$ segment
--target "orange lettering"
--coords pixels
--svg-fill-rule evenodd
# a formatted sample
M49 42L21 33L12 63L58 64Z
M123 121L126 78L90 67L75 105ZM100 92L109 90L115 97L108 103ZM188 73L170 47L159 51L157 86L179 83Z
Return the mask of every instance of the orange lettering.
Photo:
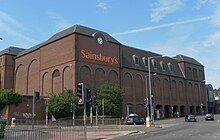
M81 50L81 57L84 58L91 60L102 61L100 62L110 63L111 65L114 64L118 64L118 61L116 57L112 57L103 55L101 53L99 54L92 53L91 51L87 52L85 51L87 50Z
M85 50L81 50L81 57L84 58L85 58Z

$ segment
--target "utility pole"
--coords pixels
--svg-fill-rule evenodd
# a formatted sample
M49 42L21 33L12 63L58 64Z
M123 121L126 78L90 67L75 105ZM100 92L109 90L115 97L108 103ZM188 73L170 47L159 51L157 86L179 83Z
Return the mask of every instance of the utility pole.
M151 69L151 65L150 60L156 58L162 58L166 56L154 56L152 57L148 57L148 76L149 90L149 95L150 109L149 108L150 112L151 124L154 124L154 113L153 98L152 92L151 89L152 91L151 87L152 89L151 84L151 71L150 73Z
M145 93L146 91L146 96L145 105L147 113L145 114L147 114L146 118L149 117L149 111L150 113L149 108L149 101L148 96L147 92L148 94L147 88L148 90L147 85L147 76L145 76L145 80L146 84L145 87L146 85L146 89Z
M151 74L150 69L151 71L150 64L150 59L153 57L149 57L148 60L148 71L149 85L149 92L150 106L150 112L151 124L155 123L154 122L154 111L152 101L151 85Z

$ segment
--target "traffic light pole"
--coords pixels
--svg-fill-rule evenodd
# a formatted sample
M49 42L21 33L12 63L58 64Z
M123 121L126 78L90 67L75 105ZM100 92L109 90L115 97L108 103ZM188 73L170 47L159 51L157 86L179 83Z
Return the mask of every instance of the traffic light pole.
M46 127L48 127L48 102L49 98L44 98L45 100L46 112L46 118L45 116L46 122Z
M102 125L104 125L104 98L102 98Z
M97 130L98 122L98 106L96 106L96 128Z
M72 103L72 109L73 115L72 120L73 118L73 126L75 126L75 103Z
M35 118L35 90L33 90L33 98L32 111L32 130L34 130Z
M86 110L87 96L88 92L87 94L87 89L85 84L83 83L78 83L77 86L77 96L80 97L79 102L79 104L83 104L84 106L84 113L83 117L84 125L84 133L85 139L87 139L87 135L86 120Z
M86 85L83 84L82 88L83 86L82 90L83 88L82 93L84 97L84 134L86 140L87 138L87 134L86 121L86 99L87 101L86 97L86 93L87 95L85 88L86 90Z
M92 128L92 119L93 115L92 110L92 106L90 106L90 125Z

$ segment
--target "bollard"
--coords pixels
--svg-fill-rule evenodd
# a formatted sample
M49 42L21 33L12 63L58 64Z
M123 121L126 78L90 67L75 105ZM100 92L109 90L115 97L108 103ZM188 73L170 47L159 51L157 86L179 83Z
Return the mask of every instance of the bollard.
M16 118L14 116L11 121L11 127L15 127L15 122Z
M146 117L146 124L145 122L146 126L146 127L150 127L150 121L149 117Z

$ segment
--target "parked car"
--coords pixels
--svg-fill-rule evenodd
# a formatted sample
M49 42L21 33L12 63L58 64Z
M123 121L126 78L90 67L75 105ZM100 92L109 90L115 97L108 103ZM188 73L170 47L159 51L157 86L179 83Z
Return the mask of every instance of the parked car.
M141 125L145 124L145 120L142 118L141 118L136 114L130 114L126 121L126 125Z
M214 120L214 114L206 114L205 120Z
M186 115L185 118L185 122L197 122L197 119L195 115L189 114L190 115Z

